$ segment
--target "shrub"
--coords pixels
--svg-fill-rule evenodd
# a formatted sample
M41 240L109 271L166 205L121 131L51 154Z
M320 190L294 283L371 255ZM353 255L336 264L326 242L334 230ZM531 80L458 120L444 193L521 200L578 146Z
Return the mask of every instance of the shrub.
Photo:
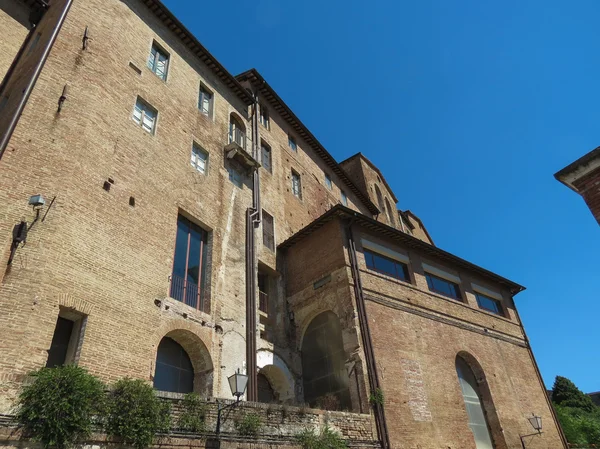
M576 408L566 407L554 404L558 419L569 443L573 445L579 445L583 446L592 445L600 445L600 411L588 412L584 410Z
M120 438L126 444L132 445L137 449L142 449L150 445L153 441L155 434L159 432L168 432L170 424L170 412L168 404L159 399L150 385L143 381L126 378L115 383L109 396L106 423L106 431L109 436Z
M29 374L34 381L22 389L18 401L17 419L24 429L26 434L36 441L41 442L46 448L52 446L62 449L82 440L90 435L95 417L102 412L104 393L104 386L98 379L77 366L69 365L55 368L43 368Z
M187 430L192 432L201 433L205 432L206 428L206 406L197 393L189 393L185 395L182 403L183 407L179 420L179 427L184 430Z
M241 420L235 422L235 426L237 430L240 435L249 436L257 436L262 426L262 421L259 415L253 412L245 414Z
M369 401L372 406L381 405L383 406L384 402L384 396L383 392L380 388L376 388L375 390L370 393Z
M300 433L296 435L296 439L299 445L304 449L343 449L347 448L347 443L340 435L327 426L322 428L319 433L315 433L313 430L305 429Z
M552 392L552 401L557 404L565 407L578 408L590 412L594 412L597 408L589 396L580 391L571 380L561 376L556 376Z

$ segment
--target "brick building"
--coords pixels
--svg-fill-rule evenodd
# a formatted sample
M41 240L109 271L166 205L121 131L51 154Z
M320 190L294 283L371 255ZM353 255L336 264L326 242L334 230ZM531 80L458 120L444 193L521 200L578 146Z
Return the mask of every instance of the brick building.
M600 146L561 170L554 175L556 179L583 197L584 200L598 223L600 224Z
M9 412L20 385L32 369L76 362L108 383L125 376L147 379L159 390L176 394L194 391L208 397L231 397L226 378L240 368L250 375L246 400L308 405L371 415L376 436L383 448L519 448L522 435L533 433L527 418L533 413L543 418L543 433L526 439L527 448L566 448L513 300L523 287L436 247L420 219L413 212L398 210L398 200L380 170L360 152L339 164L255 69L233 77L158 0L4 0L0 2L0 76L0 304L0 412ZM381 389L384 402L369 399Z

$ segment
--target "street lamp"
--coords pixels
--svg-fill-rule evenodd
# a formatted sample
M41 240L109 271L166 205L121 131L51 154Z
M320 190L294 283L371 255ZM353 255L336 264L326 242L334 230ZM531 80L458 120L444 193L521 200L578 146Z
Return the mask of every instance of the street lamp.
M532 416L527 418L533 428L536 430L536 433L529 434L520 436L521 441L523 449L526 449L525 445L524 438L541 434L542 432L542 417L536 415L532 413Z
M236 401L226 405L222 405L217 399L218 413L217 418L216 433L217 437L220 433L221 421L221 412L229 408L234 407L240 402L241 395L242 397L246 389L248 380L248 376L244 374L240 373L239 368L237 372L228 378L228 382L231 390L232 395L236 397Z

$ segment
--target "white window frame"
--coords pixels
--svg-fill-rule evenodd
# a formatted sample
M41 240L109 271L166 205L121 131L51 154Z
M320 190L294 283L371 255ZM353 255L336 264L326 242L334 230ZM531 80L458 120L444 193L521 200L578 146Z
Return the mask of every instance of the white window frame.
M132 116L132 120L145 131L152 135L155 135L158 118L158 113L157 109L152 106L142 98L138 96L134 105ZM152 121L152 126L150 131L144 125L144 120L146 117L150 117ZM150 112L154 113L154 117L151 117ZM136 114L139 109L139 119Z
M191 164L197 171L203 175L206 175L208 171L209 157L209 153L201 146L194 142L192 145L191 158L190 160ZM204 154L203 164L203 168L199 162L203 160L199 156Z
M295 137L288 133L288 146L293 150L291 151L297 152L298 146L297 142L295 138ZM293 142L293 146L292 144Z
M166 82L170 66L170 54L160 45L155 41L153 41L152 44L146 65L157 77ZM158 66L159 60L161 55L166 58L164 69L162 75L158 73ZM157 52L153 55L154 50Z
M262 104L259 104L259 121L263 126L265 129L270 130L270 116L268 108Z
M302 199L302 186L301 175L297 172L293 170L292 171L291 181L292 187L292 194L299 199ZM297 182L294 180L297 179Z
M214 107L214 92L208 88L205 84L201 82L199 87L198 104L198 108L201 113L206 116L212 119L213 115ZM203 109L205 93L211 97L208 100L208 112Z
M326 187L330 190L332 190L333 186L331 176L330 178L329 174L325 173L325 181Z
M348 204L348 200L347 195L342 189L340 192L341 197L341 201L342 205L346 206L347 208Z

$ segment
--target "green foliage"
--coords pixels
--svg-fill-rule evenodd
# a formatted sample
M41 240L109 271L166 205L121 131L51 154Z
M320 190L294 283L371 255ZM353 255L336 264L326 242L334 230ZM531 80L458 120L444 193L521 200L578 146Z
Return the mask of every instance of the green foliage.
M574 383L565 377L556 376L552 392L552 401L556 404L566 407L581 409L588 412L593 412L597 409L590 397L578 389Z
M20 394L18 402L17 418L20 424L24 427L25 433L35 440L40 442L47 448L52 446L62 449L82 440L90 434L95 416L101 413L104 400L104 386L98 379L77 366L68 365L54 368L43 368L30 374L33 379L32 383L24 386Z
M569 443L575 445L600 445L600 408L593 412L588 412L581 409L561 406L555 404L555 407L559 421Z
M158 398L150 385L143 381L124 378L115 383L109 396L106 421L106 431L109 436L120 438L125 444L129 444L138 449L142 449L149 446L153 442L155 434L161 432L168 432L170 425L170 414L169 405Z
M245 414L241 420L235 422L235 426L237 430L240 435L249 436L257 436L262 426L262 421L260 417L257 413L251 412Z
M189 393L185 395L182 404L183 408L179 420L179 426L181 429L197 433L203 433L206 429L206 406L197 393Z
M313 430L306 428L300 433L296 435L296 439L299 445L304 449L343 449L347 448L347 443L342 437L327 426L322 428L319 433L315 433Z
M384 402L384 396L383 392L380 388L376 388L375 390L370 393L369 401L372 406L381 405L383 406Z

